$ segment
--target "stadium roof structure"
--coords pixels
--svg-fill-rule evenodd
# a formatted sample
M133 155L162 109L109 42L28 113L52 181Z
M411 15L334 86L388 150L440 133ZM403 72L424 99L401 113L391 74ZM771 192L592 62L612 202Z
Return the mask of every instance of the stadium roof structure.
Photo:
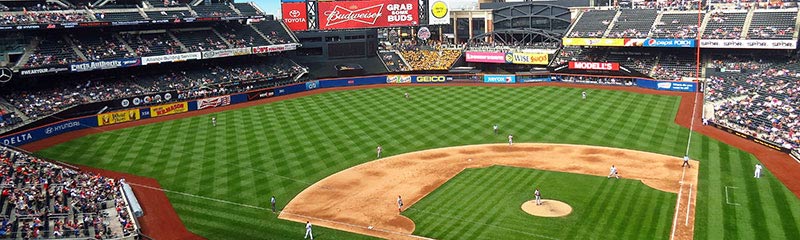
M556 32L540 29L535 29L528 28L524 29L511 29L497 30L478 35L470 39L469 38L469 43L474 43L478 41L481 41L487 37L491 38L493 42L503 45L513 46L514 45L533 45L536 43L560 43L563 36L563 34Z

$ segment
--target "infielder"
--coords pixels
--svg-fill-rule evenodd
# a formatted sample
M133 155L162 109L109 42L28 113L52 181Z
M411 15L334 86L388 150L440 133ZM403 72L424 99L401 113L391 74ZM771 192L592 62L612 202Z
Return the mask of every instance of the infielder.
M213 128L214 127L216 127L216 117L212 117L211 120Z
M306 232L304 238L305 240L308 237L310 237L311 240L313 240L312 227L312 226L308 220L307 223L305 227L306 228Z
M689 163L689 159L688 155L685 155L683 159L683 162L682 167L687 167L691 168L690 164Z
M493 127L494 134L498 134L499 130L499 128L497 124L494 124Z
M757 163L755 166L755 169L754 178L760 178L761 176L762 165L761 165Z
M377 148L377 158L381 158L382 150L383 150L381 145L380 144Z
M274 196L272 196L270 200L272 211L274 214L276 211L276 200Z
M538 188L536 188L534 193L535 197L536 205L542 205L541 200L541 196L540 192Z
M587 96L587 95L585 91L582 91L582 99L584 99L585 100Z
M508 137L508 140L509 146L513 145L513 135L510 134Z
M619 175L618 174L617 169L613 164L610 169L610 174L606 177L609 178L613 176L617 178L618 179L619 179Z
M403 202L400 195L398 195L397 203L398 207L398 211L401 212L402 212Z

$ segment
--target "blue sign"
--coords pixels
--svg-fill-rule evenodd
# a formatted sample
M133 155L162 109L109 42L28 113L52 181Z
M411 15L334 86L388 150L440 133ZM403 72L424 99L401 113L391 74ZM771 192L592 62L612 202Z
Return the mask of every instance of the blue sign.
M516 83L516 76L514 75L484 75L484 82L487 83Z
M0 145L19 146L27 144L47 138L69 132L97 126L98 124L96 115L72 120L68 120L52 124L15 134L0 137Z
M646 39L643 43L643 47L663 47L684 48L688 48L695 47L695 39Z
M140 58L133 58L131 59L124 59L108 60L78 63L74 63L70 65L70 72L81 72L97 70L106 69L110 69L127 67L138 66L142 64Z
M306 89L307 90L311 90L315 89L319 87L319 80L314 80L316 81L310 81L305 83Z
M541 82L550 82L551 80L551 78L550 77L532 76L520 76L519 78L518 76L518 81L522 83Z
M644 88L659 90L675 91L688 92L693 92L697 91L697 82L688 82L666 81L662 81L643 79L637 79L636 82L637 86Z

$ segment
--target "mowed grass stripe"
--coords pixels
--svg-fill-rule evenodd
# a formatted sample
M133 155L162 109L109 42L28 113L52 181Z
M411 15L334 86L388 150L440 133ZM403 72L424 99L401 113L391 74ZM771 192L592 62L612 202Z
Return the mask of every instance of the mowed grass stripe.
M269 195L276 195L281 206L312 183L341 170L374 159L376 144L383 144L387 155L458 145L506 142L506 134L513 133L517 142L543 142L585 144L641 150L681 157L685 149L688 130L673 123L680 102L678 97L635 94L621 91L588 90L588 99L580 100L581 88L542 87L516 88L477 87L387 87L387 88L332 92L229 111L159 123L88 136L42 151L45 156L69 162L156 178L165 188L240 203L263 206ZM699 239L735 238L742 239L757 237L753 233L769 231L769 238L795 237L798 230L800 201L780 183L769 184L770 191L763 191L767 186L757 185L758 192L745 192L745 181L751 181L754 159L747 154L699 134L694 134L691 157L703 162L698 199L696 233ZM266 239L283 239L296 236L301 224L266 218L253 230L263 232ZM739 208L728 208L723 194L725 185L738 185L735 198L744 200ZM555 231L557 236L577 234L573 229L594 224L570 219L560 223L565 230ZM507 220L501 210L493 225L501 224L505 229L525 229L525 220ZM193 230L206 228L205 220L190 219L183 221ZM232 233L232 236L211 235L210 239L250 239L250 235ZM668 207L651 213L656 217L674 207L674 200ZM500 124L501 135L491 134L491 124ZM189 203L197 209L208 208L203 201ZM759 203L746 201L750 194L759 194ZM215 128L210 126L210 116L217 116L219 125ZM237 224L221 219L215 221L222 226ZM402 98L403 92L409 92L413 98L409 101ZM344 233L340 239L359 238ZM213 205L224 212L229 207ZM575 237L592 238L587 233ZM183 207L179 215L189 212ZM750 224L760 220L765 224ZM495 236L475 232L480 236Z

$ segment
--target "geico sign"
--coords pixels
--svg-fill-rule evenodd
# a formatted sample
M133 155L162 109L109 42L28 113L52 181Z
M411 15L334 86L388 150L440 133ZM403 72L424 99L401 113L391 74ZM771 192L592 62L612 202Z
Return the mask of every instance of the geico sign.
M418 76L417 78L417 82L422 83L437 83L444 82L446 81L446 77L444 76Z

